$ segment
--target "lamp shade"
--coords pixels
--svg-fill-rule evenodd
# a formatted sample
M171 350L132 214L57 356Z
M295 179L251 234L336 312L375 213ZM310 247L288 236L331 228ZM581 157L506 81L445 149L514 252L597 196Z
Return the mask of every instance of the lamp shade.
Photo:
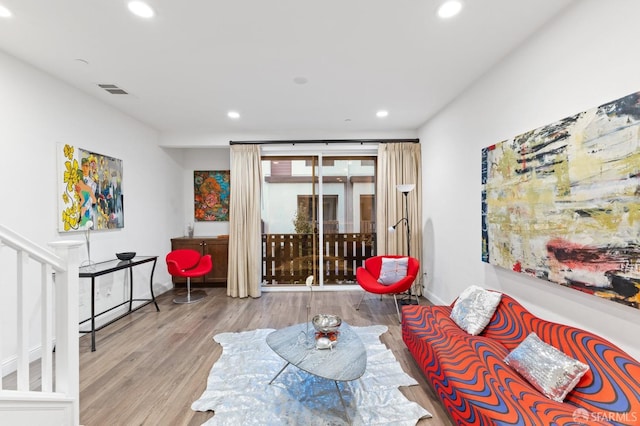
M401 184L396 186L397 190L403 193L407 193L411 191L415 188L415 184Z

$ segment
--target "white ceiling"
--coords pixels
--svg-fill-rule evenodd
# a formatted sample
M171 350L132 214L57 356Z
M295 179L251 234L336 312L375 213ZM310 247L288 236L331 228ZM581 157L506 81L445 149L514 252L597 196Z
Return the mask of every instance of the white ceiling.
M468 0L460 16L444 22L434 15L440 0L148 0L157 16L148 21L129 14L125 0L0 0L15 15L9 19L0 19L0 49L52 75L162 132L251 133L288 132L311 135L315 132L365 132L414 130L567 6L574 0ZM130 95L110 95L96 84L116 84ZM241 113L240 120L230 120L225 114L232 109ZM389 111L389 116L380 120L374 113L381 108ZM307 78L307 84L295 84L296 76Z

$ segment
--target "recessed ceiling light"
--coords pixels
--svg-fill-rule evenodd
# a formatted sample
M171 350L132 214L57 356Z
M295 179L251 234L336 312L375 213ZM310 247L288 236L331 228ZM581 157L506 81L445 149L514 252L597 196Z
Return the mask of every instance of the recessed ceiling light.
M229 111L227 114L228 117L234 119L238 119L240 118L240 114L236 111Z
M150 18L155 15L154 10L146 3L142 1L128 1L128 7L131 12L136 15L143 18Z
M389 113L385 110L381 110L376 113L376 115L377 117L382 118L387 117Z
M2 5L0 5L0 17L4 18L8 18L12 16L12 15L11 11L4 6Z
M462 7L462 1L458 0L448 0L443 3L439 7L437 12L439 17L445 19L450 18L456 15L461 11Z

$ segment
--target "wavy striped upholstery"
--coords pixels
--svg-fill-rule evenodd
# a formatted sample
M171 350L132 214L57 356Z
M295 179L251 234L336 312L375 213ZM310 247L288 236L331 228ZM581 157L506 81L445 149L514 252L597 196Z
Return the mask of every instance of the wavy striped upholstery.
M456 424L465 425L595 425L599 424L630 425L640 424L640 363L612 344L594 334L572 327L546 321L535 317L511 297L504 295L490 323L479 336L471 336L461 329L450 319L451 306L404 306L402 322L403 340ZM536 332L541 339L577 359L589 365L590 369L562 404L546 398L503 362L504 357L532 331Z

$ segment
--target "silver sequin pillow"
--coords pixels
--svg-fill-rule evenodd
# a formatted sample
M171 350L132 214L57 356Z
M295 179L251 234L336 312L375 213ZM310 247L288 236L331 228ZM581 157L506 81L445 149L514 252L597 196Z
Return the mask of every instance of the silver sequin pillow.
M568 356L559 350L539 339L537 335L532 332L503 360L547 397L558 402L562 402L570 391L576 386L580 379L589 369L587 365Z
M472 335L476 335L482 332L482 331L490 321L501 299L501 293L489 291L475 285L469 287L462 292L455 303L450 316L456 324L468 333Z

